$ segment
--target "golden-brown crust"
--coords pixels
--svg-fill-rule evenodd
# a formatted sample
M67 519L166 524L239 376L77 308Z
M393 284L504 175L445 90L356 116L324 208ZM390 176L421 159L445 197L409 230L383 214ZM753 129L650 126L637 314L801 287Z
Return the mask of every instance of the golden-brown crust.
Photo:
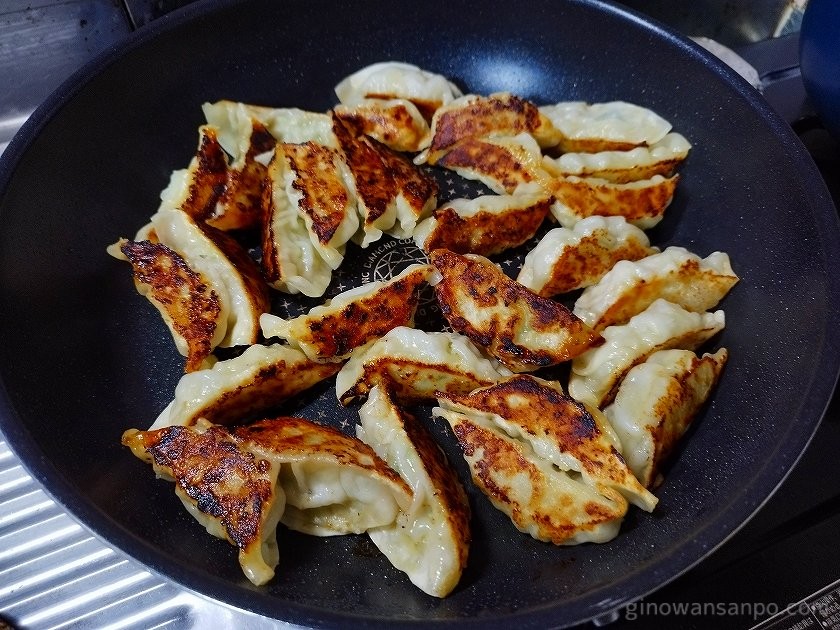
M445 205L433 213L436 223L435 228L423 244L423 249L428 252L437 249L447 249L456 253L473 253L485 256L494 255L522 244L532 238L548 214L552 199L548 195L530 206L510 209L500 213L481 211L467 217L460 216L455 209Z
M475 256L463 256L447 250L433 250L429 259L443 276L434 289L443 314L454 331L464 334L477 344L483 347L513 371L530 371L572 359L602 340L600 335L590 328L562 304L542 297L511 279L488 260ZM523 334L534 338L540 334L551 334L560 339L550 347L530 347L522 340Z
M476 138L466 138L458 143L436 161L436 165L452 170L467 169L472 175L482 179L489 179L496 183L498 189L503 189L505 193L510 194L520 185L535 182L542 183L543 177L541 166L534 164L534 160L529 156L525 155L525 151L512 145L503 145Z
M274 489L269 473L271 467L269 462L242 448L225 429L211 427L202 433L186 427L175 426L146 432L130 430L123 435L122 443L131 448L134 453L170 475L201 512L220 520L228 540L242 550L261 543L261 528L268 503L272 500Z
M218 294L211 287L209 282L199 273L190 268L186 261L174 251L163 244L146 241L122 241L120 250L132 265L138 291L152 301L164 316L165 320L175 333L185 341L187 348L186 372L190 372L201 368L204 360L209 357L213 349L212 341L219 323L222 310Z
M565 248L563 254L553 264L546 283L538 292L539 296L550 297L594 284L608 272L621 260L637 260L658 252L655 248L645 245L634 238L615 248L605 249L600 243L600 235L596 232L582 238L576 246ZM599 331L603 329L596 326L592 327Z
M224 190L228 166L227 157L218 140L215 128L206 125L199 128L200 137L199 145L194 159L189 168L191 179L186 196L179 207L197 222L201 222L211 216L215 209L216 205Z
M306 319L307 333L297 340L315 346L317 357L326 359L345 356L354 349L382 336L394 328L408 325L412 322L419 299L419 290L427 281L430 271L430 267L420 267L411 273L377 290L375 294L350 302L338 312Z
M427 124L418 124L405 104L397 102L379 102L375 101L354 106L338 105L333 110L336 117L357 134L372 137L395 151L412 152L418 150L430 132Z
M547 118L540 113L536 105L527 100L508 93L501 93L483 97L477 97L458 107L446 108L436 114L433 125L433 135L429 149L429 163L434 165L441 156L458 143L468 138L483 138L491 135L504 136L512 136L526 132L538 137L553 132L553 126Z
M263 216L261 204L262 190L267 174L266 166L255 159L259 155L272 151L277 141L259 121L252 119L252 129L248 150L244 156L242 164L229 167L223 191L214 210L207 218L207 224L222 230L236 230L255 229L261 226Z
M345 218L349 202L349 195L345 185L336 170L336 161L340 159L336 149L312 141L300 144L282 143L282 155L288 162L289 168L296 174L292 185L302 196L298 203L298 208L311 222L311 230L321 244L329 244Z
M580 218L596 215L603 216L623 216L630 222L651 220L662 216L673 197L679 175L668 178L664 178L659 182L644 186L622 185L575 177L553 179L550 190L558 200L573 210L574 214Z

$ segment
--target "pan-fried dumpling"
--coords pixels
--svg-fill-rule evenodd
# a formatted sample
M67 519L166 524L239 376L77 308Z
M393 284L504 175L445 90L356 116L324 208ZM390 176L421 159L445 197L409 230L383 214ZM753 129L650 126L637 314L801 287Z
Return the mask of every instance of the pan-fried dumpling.
M406 327L396 327L378 340L354 350L350 358L336 376L336 393L339 400L346 405L356 398L366 396L372 387L383 382L391 382L393 392L399 399L411 401L434 400L437 391L465 393L483 385L491 384L510 374L508 370L485 358L466 336L453 333L428 332Z
M670 349L681 349L694 350L725 327L725 314L721 309L713 313L696 313L659 298L644 311L630 319L627 324L607 327L601 333L605 341L603 345L589 350L573 359L568 388L570 393L575 399L600 409L613 400L618 385L631 368L643 362L656 351Z
M595 489L604 496L610 496L612 490L619 492L626 500L647 511L652 511L657 502L656 498L639 483L617 450L620 443L600 410L592 409L566 395L558 385L529 375L517 375L496 384L478 389L468 394L444 394L437 400L442 410L468 415L473 421L478 417L485 418L512 438L526 442L531 446L536 456L548 461L562 471L570 471L581 475L581 480Z
M358 133L369 136L393 150L404 152L417 152L429 142L430 127L416 106L408 100L402 99L383 100L379 99L365 99L353 105L337 105L333 111L339 119Z
M323 305L315 307L307 314L288 320L266 313L260 319L263 334L266 338L279 337L303 351L311 360L321 362L339 362L347 358L355 348L362 346L382 336L390 330L399 326L412 326L421 288L428 282L433 270L429 265L414 264L389 281L377 281L340 293Z
M266 279L275 289L290 293L301 293L310 297L318 297L324 294L331 279L332 270L340 265L346 243L355 232L358 225L355 202L348 189L345 178L349 178L346 165L336 149L310 142L302 144L281 144L276 147L274 155L268 167L268 175L264 191L264 204L267 214L263 232L263 268Z
M241 141L245 126L250 124L250 120L254 119L260 122L278 142L297 143L311 142L337 148L337 143L332 133L331 117L325 113L308 111L295 108L273 108L224 100L214 103L205 103L202 108L208 122L221 130L219 138L222 145L228 153L234 156L242 150L236 148Z
M548 118L540 112L537 106L527 100L507 92L502 92L484 96L471 94L459 98L437 110L432 121L430 146L416 158L419 163L436 164L451 150L462 141L469 139L479 139L503 136L510 137L522 134L529 135L541 146L554 146L559 140L559 136Z
M660 298L679 305L690 311L701 312L714 308L738 281L737 275L733 272L728 255L722 252L715 252L703 259L682 247L672 246L662 251L637 260L619 262L595 285L586 289L577 300L573 312L589 325L599 331L611 325L622 324Z
M179 353L186 357L185 373L199 370L225 336L230 305L222 302L208 279L192 269L181 256L161 243L147 240L133 241L122 239L108 249L116 257L129 261L133 269L135 285L139 293L148 299L160 313L172 335Z
M186 169L176 170L171 174L169 184L160 194L161 207L179 209L187 213L197 222L203 222L213 214L227 178L228 161L224 151L218 139L219 129L209 125L199 127L199 144L196 154Z
M461 255L445 250L434 250L429 257L443 278L434 287L442 313L454 331L464 334L514 372L532 371L568 360L582 353L599 340L600 336L561 304L540 296L506 276L499 268L486 258L470 254Z
M335 374L340 366L336 364L321 364L311 361L299 350L278 344L269 346L253 345L237 357L215 363L212 367L183 375L176 386L174 399L157 418L150 430L176 425L193 427L201 418L218 425L236 424L250 418L254 414L274 407Z
M259 316L268 310L269 304L268 290L256 265L241 245L227 234L196 222L183 211L163 207L150 219L153 230L160 242L180 254L190 267L211 281L211 285L224 303L228 304L229 313L225 335L219 346L224 347L255 344L259 336Z
M291 529L322 536L361 532L393 523L400 511L409 508L413 499L411 489L369 446L334 429L302 419L282 417L262 420L231 430L202 421L193 427L174 426L146 432L130 429L123 434L122 442L139 458L151 464L157 474L176 482L176 493L190 512L211 534L228 540L240 549L239 560L245 574L256 585L264 584L272 577L280 556L276 541L276 525L279 519Z
M647 235L640 229L630 224L622 217L608 217L592 216L577 222L573 228L556 228L549 231L527 255L517 278L518 282L544 297L550 297L595 284L620 260L636 260L660 251L655 247L651 247Z
M197 427L171 427L146 432L130 429L122 435L122 444L130 448L135 456L152 466L157 475L175 483L175 493L189 512L211 535L227 540L239 549L239 563L247 578L256 585L262 585L270 580L279 561L279 551L275 531L285 508L285 495L276 482L280 467L270 460L259 460L224 429L213 427L203 420Z
M335 88L335 92L342 104L355 105L367 99L404 99L413 103L426 119L430 120L438 108L461 96L460 90L443 76L428 71L411 64L391 61L372 64L361 69L342 80Z
M516 136L505 136L486 138L467 138L461 141L438 160L437 165L453 171L465 179L479 181L497 194L512 194L518 186L525 184L538 184L547 189L553 185L553 179L545 172L539 147L533 137L524 133Z
M346 158L357 201L357 211L361 218L361 230L353 239L364 247L377 240L387 231L401 238L410 236L418 220L428 215L435 206L438 187L434 179L423 172L407 159L354 129L334 117L334 132Z
M372 447L383 460L399 473L413 491L413 502L409 509L400 513L393 524L368 530L370 538L396 568L406 573L411 581L428 595L445 598L457 585L467 561L470 541L470 510L467 498L454 470L425 427L414 417L398 408L386 389L376 386L371 390L367 402L359 409L360 423L356 429L357 436Z
M564 102L539 107L540 113L547 117L561 136L558 146L562 152L587 152L591 153L610 150L625 151L641 145L652 145L662 140L672 127L670 123L651 110L638 105L621 101L589 104L584 102Z
M199 369L210 348L255 344L259 335L259 317L269 306L268 290L255 263L241 246L229 235L195 220L182 210L169 207L164 203L147 226L143 227L133 242L122 239L107 249L115 257L132 262L139 291L148 297L160 312L172 333L179 351L188 357L187 370Z
M442 248L459 253L473 253L485 256L497 254L524 243L533 237L549 212L551 197L538 186L532 184L518 187L512 195L486 195L471 199L456 199L448 202L434 211L433 216L422 221L414 231L414 239L417 246L427 252Z
M652 228L661 221L667 208L672 201L679 175L668 178L655 174L652 178L623 184L616 184L603 179L572 176L554 178L547 187L556 199L551 209L553 215L563 227L571 227L580 220L593 215L608 216L622 216L629 222L642 229Z
M611 462L609 468L618 470L621 481L631 475L613 447L606 423L590 414L584 407L573 402L562 403L550 419L559 416L560 424L540 431L540 439L526 439L523 427L508 433L517 425L506 418L521 416L534 401L534 392L526 390L532 383L537 390L536 379L522 376L499 385L495 394L491 392L487 401L482 401L482 389L475 393L477 398L453 401L447 397L439 399L440 406L433 409L433 415L445 418L452 428L470 468L473 481L497 509L508 515L519 530L539 540L565 546L587 542L604 543L615 537L628 507L628 501L622 493L610 484L594 481L574 469L584 470L584 466L575 454L567 455L562 452L562 442L552 438L551 433L556 432L558 436L578 430L595 442L584 449L599 453L601 441L609 448L598 457ZM650 509L657 501L637 483L632 494ZM564 396L553 387L546 385L550 401ZM525 418L526 427L540 420ZM526 384L525 396L514 390L521 389ZM595 461L587 461L590 467L597 467ZM514 403L513 410L506 405Z
M656 485L661 466L687 429L717 383L728 356L726 349L721 349L713 354L704 354L700 359L693 351L676 349L656 352L644 362L631 369L621 383L613 403L605 408L604 412L622 444L622 454L628 465L641 483L647 487Z
M543 162L545 168L550 174L562 176L596 177L615 183L625 183L651 178L655 175L670 177L682 161L686 158L691 147L690 143L679 133L670 133L661 140L650 146L640 146L628 151L604 151L596 153L565 153L557 158L544 157Z

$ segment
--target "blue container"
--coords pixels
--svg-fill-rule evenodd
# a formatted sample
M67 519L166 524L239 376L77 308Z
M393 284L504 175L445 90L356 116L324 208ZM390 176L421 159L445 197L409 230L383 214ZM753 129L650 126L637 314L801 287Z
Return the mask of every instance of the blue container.
M800 59L801 71L806 90L817 113L834 137L840 140L840 0L809 0L802 22L800 37Z

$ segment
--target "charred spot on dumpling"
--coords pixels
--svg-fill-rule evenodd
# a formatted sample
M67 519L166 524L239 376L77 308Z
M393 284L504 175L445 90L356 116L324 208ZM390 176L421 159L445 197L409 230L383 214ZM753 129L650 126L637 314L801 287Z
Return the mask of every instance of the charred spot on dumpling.
M540 296L506 276L498 267L485 258L473 255L460 255L447 250L433 250L429 258L443 277L435 287L435 291L442 313L454 330L465 335L480 345L513 371L531 371L568 360L580 354L600 341L600 335L588 326L561 304Z
M190 372L201 368L203 362L212 352L214 339L222 311L218 295L202 275L190 268L186 261L177 253L163 244L146 241L123 241L119 248L132 265L135 280L139 292L147 297L159 310L175 335L184 342L187 359L185 371Z
M217 202L223 193L227 177L228 165L227 157L218 140L216 131L213 127L206 125L200 128L200 139L198 149L194 159L188 169L188 176L191 177L186 196L180 205L181 209L198 221L202 221L211 216L215 209Z

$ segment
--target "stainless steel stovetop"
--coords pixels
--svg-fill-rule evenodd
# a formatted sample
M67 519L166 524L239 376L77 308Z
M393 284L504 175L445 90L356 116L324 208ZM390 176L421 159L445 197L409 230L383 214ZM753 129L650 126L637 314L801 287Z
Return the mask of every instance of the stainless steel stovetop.
M612 618L597 621L617 630L660 626L687 628L749 628L791 605L789 616L775 616L761 628L840 628L840 614L831 619L830 610L840 610L840 547L834 541L840 527L840 395L836 395L810 447L784 484L751 522L703 563L651 596ZM289 626L217 604L154 575L89 532L64 511L27 472L0 435L0 630L7 624L14 628L234 628L257 629ZM118 44L127 34L191 0L3 0L0 7L0 153L37 105L77 68L102 51ZM707 37L738 51L758 70L758 81L769 101L794 127L824 175L836 203L840 207L840 147L811 115L796 70L796 35L802 2L779 0L677 3L666 0L625 0L626 4L666 23L688 35Z

